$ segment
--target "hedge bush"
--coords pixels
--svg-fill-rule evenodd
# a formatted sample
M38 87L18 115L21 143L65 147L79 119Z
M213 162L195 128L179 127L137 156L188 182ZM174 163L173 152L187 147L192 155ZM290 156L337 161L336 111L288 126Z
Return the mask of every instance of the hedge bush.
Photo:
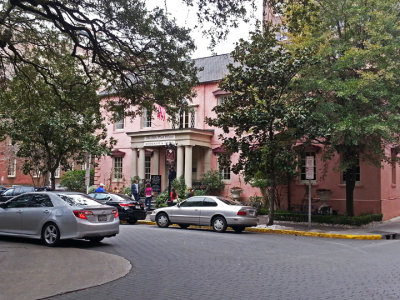
M383 214L370 214L366 215L356 216L353 217L341 215L311 215L311 221L316 223L337 224L347 225L358 226L364 225L376 221L382 221ZM308 215L304 214L285 212L275 212L275 220L280 221L303 222L308 222Z

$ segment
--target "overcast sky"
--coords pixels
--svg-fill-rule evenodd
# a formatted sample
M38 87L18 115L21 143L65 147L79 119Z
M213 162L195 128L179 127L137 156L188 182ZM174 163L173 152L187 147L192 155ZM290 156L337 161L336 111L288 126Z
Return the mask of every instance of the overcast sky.
M182 4L180 0L165 0L167 4L168 13L175 17L179 25L193 29L197 21L196 10L188 8L188 7ZM234 29L229 35L227 40L220 43L213 51L217 54L222 54L231 52L234 48L236 42L241 38L247 39L250 31L254 30L254 22L251 24L247 24L242 22L238 28ZM209 56L213 54L211 50L207 49L210 41L204 38L199 30L195 30L191 33L193 38L198 49L192 54L192 58L197 58ZM164 1L158 0L147 0L146 3L150 9L157 5L164 8ZM261 20L262 13L259 7L256 14Z

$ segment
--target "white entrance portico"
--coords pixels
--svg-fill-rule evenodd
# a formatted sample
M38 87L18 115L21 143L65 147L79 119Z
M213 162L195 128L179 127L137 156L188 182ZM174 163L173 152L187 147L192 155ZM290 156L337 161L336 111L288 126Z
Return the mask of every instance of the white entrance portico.
M167 145L176 145L176 153L175 166L178 179L183 176L187 186L192 186L194 174L195 179L199 179L200 175L210 170L211 164L211 139L214 134L214 130L205 130L189 128L184 129L174 129L132 132L127 133L131 138L131 145L133 153L131 165L132 166L131 177L138 176L142 179L145 179L145 157L146 153L151 153L151 175L162 175L163 189L165 189L167 184L167 171L165 153Z

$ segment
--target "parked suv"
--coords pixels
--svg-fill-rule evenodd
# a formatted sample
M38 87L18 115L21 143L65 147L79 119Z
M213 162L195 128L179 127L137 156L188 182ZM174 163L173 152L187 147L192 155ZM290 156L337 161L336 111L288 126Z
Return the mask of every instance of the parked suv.
M35 188L31 186L16 186L6 190L5 192L0 195L0 202L4 202L18 195L29 192L34 192L35 190Z

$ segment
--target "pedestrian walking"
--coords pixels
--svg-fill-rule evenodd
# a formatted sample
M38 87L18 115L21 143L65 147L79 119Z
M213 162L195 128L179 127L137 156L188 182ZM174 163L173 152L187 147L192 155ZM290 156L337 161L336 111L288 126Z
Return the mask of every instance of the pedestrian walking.
M136 178L131 186L131 194L134 200L139 201L140 197L140 188L139 183L137 179Z
M151 209L151 204L152 200L153 192L151 185L149 182L147 182L145 188L145 205L147 209L147 211L150 211Z
M105 192L104 185L105 184L101 183L100 184L98 188L96 188L95 192L97 193L101 192Z

